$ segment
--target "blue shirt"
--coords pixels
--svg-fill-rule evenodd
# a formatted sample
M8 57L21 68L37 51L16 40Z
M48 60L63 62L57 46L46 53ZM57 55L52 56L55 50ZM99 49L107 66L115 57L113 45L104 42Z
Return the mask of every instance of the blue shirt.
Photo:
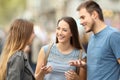
M88 46L87 53L87 72L88 70L87 75L87 80L119 80L120 70L120 66L117 60L119 57L120 59L120 33L115 29L109 26L108 25L105 29L96 34L93 34L90 39Z
M47 65L53 66L52 67L52 72L46 75L45 76L44 80L66 80L65 75L64 75L66 71L70 70L74 70L75 72L76 68L75 66L70 66L69 63L70 60L77 60L79 57L80 51L76 49L75 49L69 53L67 54L62 54L58 49L56 45L57 44L53 44L52 49L51 47L50 53L48 59ZM48 45L47 45L43 47L45 52L46 53L48 49ZM85 54L83 54L82 57L83 59L85 56Z

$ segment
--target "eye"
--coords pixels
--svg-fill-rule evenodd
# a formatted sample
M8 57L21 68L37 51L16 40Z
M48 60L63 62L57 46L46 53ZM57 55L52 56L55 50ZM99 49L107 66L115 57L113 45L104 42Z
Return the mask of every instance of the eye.
M81 19L85 19L85 16L81 16L80 19L81 21Z
M55 28L58 30L60 30L60 27Z
M63 29L63 31L67 32L67 29Z

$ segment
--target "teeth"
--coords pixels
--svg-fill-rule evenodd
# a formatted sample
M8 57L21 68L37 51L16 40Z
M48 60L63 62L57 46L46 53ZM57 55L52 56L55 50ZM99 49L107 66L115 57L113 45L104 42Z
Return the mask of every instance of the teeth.
M65 38L61 36L57 38L62 39Z
M59 37L57 38L62 39L64 37Z

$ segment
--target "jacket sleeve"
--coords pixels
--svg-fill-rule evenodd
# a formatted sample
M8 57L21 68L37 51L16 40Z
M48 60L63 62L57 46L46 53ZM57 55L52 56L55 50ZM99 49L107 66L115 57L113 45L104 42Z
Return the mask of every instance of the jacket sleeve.
M24 59L22 55L16 55L12 56L9 60L7 65L7 69L6 80L22 80L22 77L24 69Z

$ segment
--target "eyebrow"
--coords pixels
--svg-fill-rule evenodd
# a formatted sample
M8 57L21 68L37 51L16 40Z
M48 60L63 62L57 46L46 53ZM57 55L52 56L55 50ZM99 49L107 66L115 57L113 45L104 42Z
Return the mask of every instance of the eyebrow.
M80 19L86 17L82 15L81 17L80 15Z

